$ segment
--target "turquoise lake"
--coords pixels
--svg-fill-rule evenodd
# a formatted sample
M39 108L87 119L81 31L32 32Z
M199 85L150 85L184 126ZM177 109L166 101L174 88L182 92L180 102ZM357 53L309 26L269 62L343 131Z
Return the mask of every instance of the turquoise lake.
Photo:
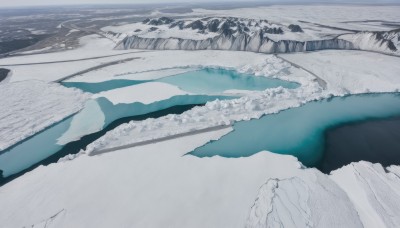
M336 126L350 123L375 119L382 119L400 115L400 94L365 94L363 95L355 95L344 97L339 97L308 103L301 107L285 110L277 114L267 115L259 119L235 123L233 127L234 131L226 135L217 141L213 141L205 145L194 150L191 154L200 157L209 157L217 155L228 157L243 157L250 156L264 150L271 151L275 153L295 155L304 165L311 167L317 166L323 156L324 146L324 133L329 129Z
M220 94L227 90L244 90L261 91L270 88L275 88L280 86L291 89L297 88L299 84L292 82L285 81L277 79L240 73L232 70L220 69L206 68L201 70L191 71L154 80L111 80L103 82L94 83L78 82L62 82L63 86L78 88L84 91L94 93L98 93L103 91L135 85L148 82L162 82L174 85L185 91L197 94Z
M190 109L193 105L202 104L217 99L232 99L236 97L222 95L225 90L263 90L280 86L288 88L298 88L298 84L270 78L252 76L228 70L207 68L154 80L178 86L182 89L198 95L181 95L148 104L136 103L115 105L105 98L98 98L87 102L85 108L76 114L44 130L4 151L0 151L0 167L3 177L21 173L28 168L61 151L67 153L71 150L76 152L103 135L110 125L114 127L124 123L124 119L142 115L139 119L154 117L148 113L159 112L154 118L168 114L173 110L181 112ZM334 98L308 103L301 107L283 111L277 114L268 115L256 120L234 123L234 131L218 140L209 143L193 151L192 155L203 157L218 155L228 157L244 157L265 150L277 153L294 155L307 166L316 166L323 156L324 140L324 135L327 130L340 125L373 119L383 119L395 116L400 116L400 94L368 94ZM113 80L99 83L67 82L62 84L68 87L75 87L88 92L97 93L108 90L149 82L149 81Z
M88 101L85 108L78 113L56 124L26 140L4 151L0 152L0 168L3 172L4 177L15 174L48 157L62 149L65 144L72 141L78 140L82 137L93 132L85 132L89 127L97 126L97 132L108 126L113 121L126 117L137 116L162 110L175 106L182 105L203 104L209 101L220 99L231 99L235 97L219 96L193 95L181 95L146 105L138 102L130 104L113 104L105 98L100 98ZM71 139L63 143L59 143L59 139L67 132Z

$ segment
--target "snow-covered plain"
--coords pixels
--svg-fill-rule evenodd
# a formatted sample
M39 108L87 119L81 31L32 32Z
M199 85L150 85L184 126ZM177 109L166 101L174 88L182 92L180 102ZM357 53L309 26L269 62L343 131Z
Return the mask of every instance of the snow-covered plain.
M36 80L29 81L6 83L0 85L0 105L1 109L0 116L0 151L4 150L16 143L44 129L54 123L58 122L82 109L86 100L91 96L76 89L69 89L54 83L47 83Z
M283 58L304 68L321 77L328 84L328 89L342 93L354 93L383 92L397 92L400 88L400 58L374 53L362 51L348 51L344 50L340 51L328 50L310 53L280 54Z
M140 52L144 52L139 50L117 51L113 50L115 43L107 39L102 38L97 35L91 35L80 38L80 47L74 50L70 50L59 53L48 53L5 58L0 58L0 65L12 71L13 75L9 81L21 81L35 79L45 81L55 81L70 75L89 68L105 64L109 62L135 57L128 53Z
M368 92L391 92L400 90L399 58L380 54L354 51L328 51L279 56L240 52L214 51L166 51L138 52L122 56L102 58L100 63L134 57L139 59L107 67L75 77L69 81L99 82L114 79L154 79L200 67L221 67L265 77L273 77L300 83L300 87L296 89L273 88L262 91L246 92L245 96L233 100L208 102L204 107L197 107L180 115L172 115L121 125L90 145L78 156L69 156L58 163L40 167L5 185L0 188L0 205L7 210L0 211L0 220L3 227L205 227L395 227L399 225L400 185L400 169L397 165L386 168L365 162L351 164L328 175L322 174L318 170L304 168L294 157L264 152L242 158L199 158L185 154L208 142L219 138L232 130L229 125L236 121L247 120L301 105L309 101L339 95ZM373 7L333 6L329 8L321 6L272 6L267 8L237 9L227 11L195 10L195 14L215 14L259 18L268 17L280 23L291 23L301 19L320 22L332 26L344 26L349 29L363 29L370 25L355 23L343 23L338 19L345 18L349 20L380 19L383 12L388 20L397 20L399 7ZM76 50L61 53L26 56L0 59L0 65L18 63L66 60L84 56L91 57L120 53L116 50L110 50L112 41L94 36L88 36L90 42ZM99 64L98 60L85 60L78 62L60 63L38 66L9 66L13 71L13 80L41 79L47 81L53 81L80 70ZM192 132L214 126L228 126L224 129L136 147L121 149L94 156L88 156L93 152L178 134ZM116 103L140 101L128 87L101 94ZM67 90L80 94L78 102L74 100L74 107L79 110L88 96L75 90ZM143 102L161 99L156 93L140 98ZM42 82L36 82L43 85L38 90L56 85ZM28 84L33 82L25 81L6 84ZM71 135L66 134L61 140L70 139ZM98 48L97 44L105 44L104 49ZM54 96L57 100L71 98ZM13 92L24 91L26 86ZM291 64L278 57L290 60ZM60 110L63 115L68 111ZM94 122L103 122L100 118Z
M0 202L7 210L0 212L0 219L5 227L41 226L52 227L158 227L162 226L177 227L274 227L281 225L288 227L374 227L375 221L358 215L360 211L359 205L375 208L376 214L385 213L385 210L374 207L374 197L364 199L352 194L347 195L347 188L353 185L346 169L337 171L343 172L344 177L339 178L338 183L335 173L332 179L315 169L306 169L293 157L264 152L245 158L228 159L219 157L203 158L183 155L210 140L218 138L232 129L226 129L138 147L126 149L94 157L83 156L71 162L63 162L39 168L0 188ZM394 211L398 208L399 195L391 193L399 183L393 173L380 172L377 180L371 180L367 190L374 192L375 196L385 198L390 193L392 204L384 204ZM379 178L388 178L391 182L390 189L380 187ZM368 179L369 172L361 172L358 176ZM367 167L372 165L365 163Z
M367 23L362 23L363 21L372 20L398 22L400 17L398 13L400 9L400 6L396 5L387 6L367 5L309 5L305 7L304 5L275 5L266 7L248 8L243 8L224 10L217 10L195 9L193 11L190 15L214 16L214 15L231 17L242 17L256 19L267 19L274 23L283 24L287 25L293 23L300 24L301 26L310 24L306 22L316 23L324 25L353 30L370 31L379 31L392 29L394 27L385 27L385 25L373 26ZM323 27L319 29L323 32Z
M204 67L211 67L233 69L237 69L245 65L263 64L267 66L271 69L270 75L278 74L283 68L279 67L282 61L278 59L273 59L273 57L255 53L247 52L213 51L214 50L194 51L169 50L171 51L155 51L130 54L129 57L136 57L140 58L133 61L106 67L100 70L86 73L72 78L66 81L73 82L100 82L115 79L146 80L150 80L177 74Z

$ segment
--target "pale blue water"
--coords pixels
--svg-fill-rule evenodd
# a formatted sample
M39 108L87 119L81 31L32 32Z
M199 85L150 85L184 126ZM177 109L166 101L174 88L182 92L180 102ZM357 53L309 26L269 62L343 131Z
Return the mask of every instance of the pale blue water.
M226 90L246 90L261 91L270 88L275 88L280 86L291 89L296 88L300 85L297 83L259 76L259 77L252 75L239 73L233 70L219 69L205 68L200 70L183 73L155 80L112 80L96 83L74 82L62 82L63 85L67 87L75 87L87 92L96 93L113 89L149 82L162 82L177 86L181 89L188 92L199 94L220 94Z
M211 142L194 150L191 154L197 156L202 157L218 155L226 157L243 157L250 156L261 151L265 150L281 154L288 154L296 156L307 166L317 166L323 155L324 145L324 132L329 128L347 123L372 119L381 119L396 116L400 116L400 94L367 94L363 95L355 95L344 97L339 97L306 104L304 106L283 111L277 114L267 115L257 120L234 123L234 131L221 138L220 140Z
M60 150L63 146L57 144L57 139L68 129L70 124L72 120L72 116L48 128L25 141L22 142L11 148L6 150L0 154L0 169L3 170L3 176L6 177L30 167L32 165L50 156Z
M125 87L139 84L147 82L151 82L148 80L112 80L108 81L95 83L77 82L61 82L62 85L69 88L78 88L86 92L95 93L99 93L103 91L112 90L112 89Z
M64 146L57 144L57 139L61 137L68 129L72 121L73 117L70 117L62 121L24 141L11 148L4 151L0 151L0 169L3 170L3 176L6 177L24 170L59 151ZM180 95L146 105L138 102L130 104L120 104L114 105L105 98L99 98L95 101L100 105L102 113L94 113L93 115L99 115L104 114L105 120L102 129L103 129L115 120L125 117L136 116L146 114L178 105L197 104L203 104L209 101L220 99L231 99L235 97L224 96L188 95ZM79 132L76 132L76 135L80 136Z
M261 91L270 88L275 88L280 86L291 89L297 88L299 85L296 83L270 78L239 73L231 70L219 69L205 68L205 69L176 75L159 79L158 81L171 84L177 86L183 90L194 93L201 94L218 94L228 90L244 90Z
M114 105L105 98L99 98L95 100L101 108L101 113L97 113L94 109L86 110L91 116L98 115L98 118L93 118L94 122L86 122L91 126L95 124L103 129L115 120L125 117L129 117L146 114L179 105L202 104L217 99L231 99L235 97L218 95L224 91L230 89L245 90L262 90L282 86L288 88L295 88L299 86L297 83L288 82L280 80L243 74L231 70L217 69L205 69L184 73L156 80L113 80L97 83L69 82L63 82L62 84L67 87L75 87L87 92L95 93L123 87L135 85L152 81L157 81L175 85L186 91L202 95L187 95L175 96L171 98L149 104L136 103L128 104L120 104ZM61 150L64 146L57 144L57 140L68 130L74 117L70 117L65 120L58 123L5 151L0 151L0 168L3 172L3 176L6 177L24 170ZM79 138L87 133L77 132L71 132L71 129L68 134ZM97 123L96 120L100 119L103 114L105 117L104 123ZM81 128L74 128L80 131Z

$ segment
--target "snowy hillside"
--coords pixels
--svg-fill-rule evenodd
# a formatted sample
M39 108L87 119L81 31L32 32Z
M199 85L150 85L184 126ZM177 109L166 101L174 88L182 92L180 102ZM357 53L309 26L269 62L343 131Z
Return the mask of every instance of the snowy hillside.
M341 39L346 40L354 44L355 48L362 50L382 52L385 53L400 55L400 29L384 32L362 32L354 34L347 34L338 37Z
M103 29L121 33L115 33L115 37L120 37L120 41L115 49L144 49L167 50L206 50L204 49L221 50L248 51L266 53L281 53L311 51L330 49L363 50L375 51L392 54L398 54L399 34L399 30L395 30L386 32L363 32L348 34L340 36L333 36L337 32L332 32L332 38L318 37L312 32L304 31L300 25L295 24L285 25L272 23L267 20L261 20L232 17L212 17L193 19L177 20L166 17L147 19L142 22L118 27L107 27Z

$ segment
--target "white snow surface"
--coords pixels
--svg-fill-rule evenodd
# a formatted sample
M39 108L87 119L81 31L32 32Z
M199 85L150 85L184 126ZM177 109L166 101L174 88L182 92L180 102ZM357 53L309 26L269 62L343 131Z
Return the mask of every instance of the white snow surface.
M297 176L285 179L270 179L260 188L259 193L254 204L251 209L246 226L248 228L267 228L282 227L289 228L312 227L363 227L356 211L345 192L341 189L331 180L325 175L314 169L305 169Z
M48 81L55 81L83 70L110 62L135 57L135 56L128 53L140 52L144 51L131 50L127 51L119 51L113 50L115 43L107 39L99 37L98 35L90 35L81 38L80 41L81 46L77 49L64 51L55 53L47 53L14 57L4 58L0 59L0 67L3 67L12 70L13 74L11 81L37 80ZM73 61L77 59L85 59L87 60ZM14 65L16 64L24 64L22 65ZM44 64L37 64L39 63L46 63Z
M359 183L350 181L352 171L345 168L337 171L343 173L342 182L336 183L335 174L331 178L315 169L305 169L294 157L266 152L261 152L250 157L230 159L217 156L209 158L200 158L185 154L193 149L230 132L232 128L225 129L117 151L91 157L84 155L72 161L43 166L0 188L0 204L7 209L0 213L0 220L5 227L20 227L45 224L49 227L164 227L274 227L355 227L373 227L376 223L370 219L362 217L357 202L370 207L376 200L372 197L356 201L349 190ZM369 179L369 170L359 170L358 175L371 182L368 191L372 191L380 199L390 199L393 203L385 202L395 210L398 205L399 195L389 192L397 189L400 180L391 174L386 178L390 185L380 186L382 177L386 175L383 171L377 178ZM396 221L398 215L393 214L392 221Z
M348 51L344 50L340 51L327 50L318 52L308 53L282 54L278 55L308 70L322 78L327 84L328 90L337 91L337 93L356 93L379 92L397 92L400 88L400 58L381 54L362 51Z
M48 83L36 80L30 81L26 81L0 84L0 105L1 109L0 116L0 151L5 149L20 141L25 139L57 122L58 122L82 109L86 100L91 96L76 89L70 89L54 83Z
M354 30L369 31L375 31L390 30L394 28L392 27L382 25L378 26L372 26L369 24L362 21L369 20L379 20L396 22L400 21L400 16L398 13L400 10L400 6L396 5L380 5L321 5L316 4L314 5L276 5L252 8L242 8L222 10L192 9L194 11L190 15L238 17L243 17L253 19L267 19L272 23L288 25L293 23L298 24L302 27L310 27L311 33L313 29L316 33L321 35L327 31L323 28L320 28L313 26L305 22L318 23L324 25ZM340 31L344 33L346 31Z
M200 51L167 50L161 51L140 52L135 54L130 54L129 57L139 57L136 60L112 66L110 66L69 79L68 81L85 82L100 82L115 79L146 80L155 79L186 72L192 70L205 67L211 67L233 69L238 69L244 66L253 65L263 65L265 72L269 75L277 74L289 66L289 65L271 55L266 55L257 53L245 52L223 51L208 50Z
M360 217L363 222L364 227L368 228L381 227L398 227L400 223L400 218L399 214L400 206L400 185L399 166L392 166L386 169L379 164L373 164L366 162L360 162L358 163L353 163L331 173L331 177L346 193L357 210Z
M0 211L0 220L3 227L45 226L50 227L266 227L394 227L400 223L398 212L400 203L400 166L386 167L365 162L353 163L325 176L317 170L304 168L294 157L263 152L244 158L199 158L185 154L211 140L215 140L231 131L230 126L224 129L111 152L90 157L91 152L193 131L215 126L229 125L236 121L247 120L301 105L309 101L337 95L368 92L391 92L400 90L399 58L380 54L356 51L327 51L279 56L291 61L292 65L273 55L220 51L165 51L143 52L92 60L29 66L11 66L14 82L0 85L0 94L10 99L1 99L1 107L11 107L0 119L2 146L20 140L21 130L27 136L81 109L90 95L50 83L21 80L38 79L52 81L86 68L125 58L140 57L136 60L108 67L70 79L70 81L98 82L113 79L151 79L171 75L175 71L185 71L200 67L223 67L258 76L273 77L300 83L301 87L292 90L281 88L250 92L241 91L246 95L238 99L208 102L204 107L197 107L182 114L123 124L91 144L77 156L72 155L55 164L40 167L5 185L0 188L0 205L8 210ZM268 17L276 22L287 24L303 20L350 29L362 29L372 26L356 22L342 23L339 19L345 15L350 20L381 19L383 14L388 21L399 20L398 6L383 7L379 6L309 6L272 6L253 9L213 10L197 10L192 14L248 17L258 19ZM0 65L61 60L121 53L110 49L114 42L95 36L89 36L81 40L83 46L75 50L57 53L16 57L0 59ZM136 99L129 90L119 89L102 94L117 103L131 102ZM59 141L72 140L79 129L72 127ZM299 23L303 29L316 29L308 23ZM150 93L145 99L153 101L161 98ZM326 82L326 89L322 88L321 81ZM100 124L102 118L96 118L96 124ZM79 123L83 119L77 118L75 122ZM321 27L321 34L327 31Z
M182 90L175 86L166 83L156 82L150 82L126 87L105 91L94 95L93 98L104 97L111 101L114 105L122 103L128 104L131 103L139 102L144 104L148 104L163 100L179 95L185 95L189 93Z

